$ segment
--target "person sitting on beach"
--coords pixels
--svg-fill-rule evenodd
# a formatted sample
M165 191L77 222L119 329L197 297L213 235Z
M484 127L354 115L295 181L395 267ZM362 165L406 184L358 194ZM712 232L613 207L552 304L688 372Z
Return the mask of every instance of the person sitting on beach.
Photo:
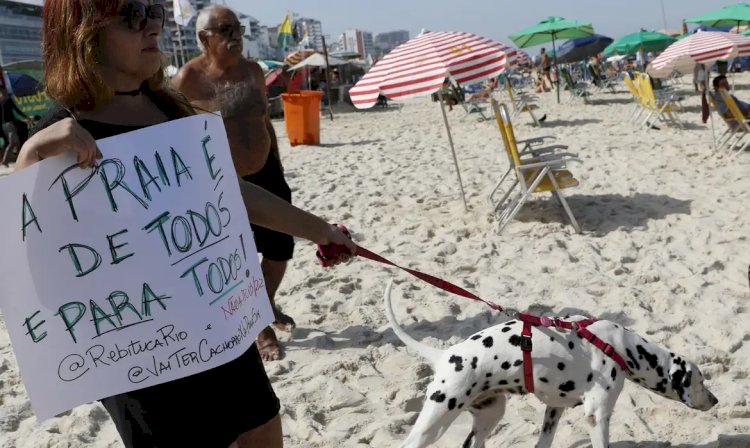
M186 99L166 85L162 63L165 59L158 46L165 19L164 5L143 0L48 0L44 2L42 24L42 49L46 92L58 104L35 126L35 132L21 149L15 169L22 170L44 159L67 153L75 154L80 167L90 169L97 166L97 159L102 157L95 140L133 131L196 114ZM264 369L257 347L254 343L245 353L221 366L173 381L101 399L112 419L125 447L257 447L280 448L283 444L279 402ZM353 254L356 247L342 230L237 177L239 187L251 222L321 244L344 244ZM132 338L148 338L135 329ZM53 179L36 179L40 185L50 183ZM98 213L97 208L87 208L87 212ZM219 388L232 386L223 392Z
M482 90L476 92L466 96L467 100L482 100L491 98L492 94L497 88L499 82L498 77L495 77L490 79L486 80L482 83Z
M236 171L241 178L262 188L291 204L292 198L291 190L284 177L275 131L269 116L263 71L257 62L247 59L243 55L243 39L244 29L235 13L226 6L215 4L201 10L196 21L196 37L203 54L187 62L172 80L172 84L189 99L193 106L200 110L209 111L221 110ZM252 224L253 231L258 252L263 255L261 266L269 298L274 312L275 322L258 335L257 342L261 357L266 361L281 360L283 353L273 326L280 330L291 331L295 326L295 321L279 309L275 302L275 296L286 272L287 265L293 256L294 240L292 236Z
M541 70L535 68L535 92L537 93L548 92L552 90L552 85L548 77L543 74Z
M443 102L449 107L449 111L452 111L454 105L459 104L459 100L449 78L446 77L442 86L439 92L442 97Z
M727 123L736 124L736 122L719 91L723 89L728 92L732 89L725 75L720 75L713 79L713 86L715 91L712 96L716 104L717 111ZM738 99L733 95L729 94L740 110L744 117L750 117L750 104L749 104Z

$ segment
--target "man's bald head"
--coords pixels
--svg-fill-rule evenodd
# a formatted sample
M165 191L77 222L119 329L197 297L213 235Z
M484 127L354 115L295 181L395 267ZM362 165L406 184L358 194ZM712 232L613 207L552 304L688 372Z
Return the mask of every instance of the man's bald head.
M224 5L213 4L199 11L196 21L196 41L201 51L205 51L205 47L201 38L201 33L215 27L220 19L225 18L230 18L234 21L239 21L237 14L230 8Z

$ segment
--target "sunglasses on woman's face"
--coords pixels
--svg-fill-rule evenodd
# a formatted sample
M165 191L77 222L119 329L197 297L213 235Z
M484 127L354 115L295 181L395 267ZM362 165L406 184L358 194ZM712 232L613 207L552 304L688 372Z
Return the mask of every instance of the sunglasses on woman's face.
M121 13L120 16L122 16L129 29L135 31L143 31L146 27L149 20L158 21L161 27L163 27L165 22L165 10L163 5L159 4L148 5L134 1L130 1Z

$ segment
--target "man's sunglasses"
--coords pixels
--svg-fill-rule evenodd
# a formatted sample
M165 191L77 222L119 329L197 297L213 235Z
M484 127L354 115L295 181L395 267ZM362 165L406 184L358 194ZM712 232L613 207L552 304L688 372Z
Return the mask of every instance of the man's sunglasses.
M236 35L239 36L243 36L247 27L237 24L232 25L228 24L224 24L216 28L206 28L205 31L208 31L224 37L228 37L231 38Z
M158 21L163 28L165 21L165 10L162 4L145 5L145 4L138 2L132 1L127 3L127 5L120 14L130 30L139 31L143 31L146 27L149 20Z

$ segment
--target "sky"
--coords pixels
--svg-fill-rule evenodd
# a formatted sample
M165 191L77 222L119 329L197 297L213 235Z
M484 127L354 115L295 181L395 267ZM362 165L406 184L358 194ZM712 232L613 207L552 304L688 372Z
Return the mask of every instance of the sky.
M274 26L281 22L288 10L322 21L323 33L335 39L346 29L355 28L376 33L404 29L410 31L412 38L423 28L435 31L464 31L509 44L508 35L536 23L550 15L557 15L570 19L591 22L596 33L607 35L615 39L643 28L656 30L664 28L665 16L667 27L680 30L682 19L702 14L733 3L733 0L347 0L225 0L228 6L257 18L263 25ZM662 2L664 6L664 16L661 7Z

